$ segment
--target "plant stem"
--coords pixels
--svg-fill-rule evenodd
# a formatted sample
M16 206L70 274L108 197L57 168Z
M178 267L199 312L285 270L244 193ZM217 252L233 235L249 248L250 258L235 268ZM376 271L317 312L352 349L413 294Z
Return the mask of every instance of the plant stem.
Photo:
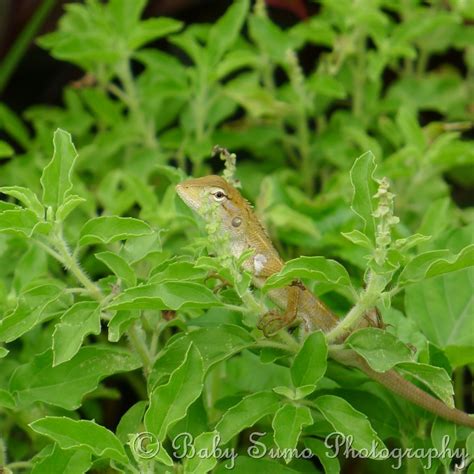
M335 327L327 333L327 340L329 343L334 342L343 336L350 330L354 328L367 311L374 306L385 286L385 279L379 275L372 272L367 287L358 301L341 322Z
M143 369L146 377L149 374L151 367L152 362L146 343L143 333L140 330L136 325L136 323L133 323L128 330L128 335L131 341L133 346L139 355L143 363Z
M3 91L15 69L17 65L24 55L31 42L38 32L57 0L44 0L35 11L19 35L2 62L0 64L0 93Z
M265 339L261 339L263 340L259 340L254 343L253 347L258 348L266 348L264 347L279 349L289 352L295 352L291 347L284 343L278 342L273 340Z
M52 238L52 243L60 257L60 261L76 278L88 291L93 298L99 301L101 301L103 297L101 290L96 284L91 281L87 275L81 268L79 264L70 251L66 242L63 237L62 232L58 232L56 236Z
M129 108L139 127L143 133L146 145L150 148L154 149L158 148L158 143L152 126L147 120L141 108L136 87L132 73L129 60L127 58L123 63L119 70L119 77L125 92L125 97L112 87L112 91L122 99Z

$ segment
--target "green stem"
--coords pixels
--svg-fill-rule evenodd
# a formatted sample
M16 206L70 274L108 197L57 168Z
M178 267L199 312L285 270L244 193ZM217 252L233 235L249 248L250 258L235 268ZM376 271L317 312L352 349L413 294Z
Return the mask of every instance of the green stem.
M52 238L52 243L60 257L59 260L76 278L88 291L91 296L96 300L101 301L103 297L102 293L99 287L89 279L87 275L81 268L78 262L71 253L66 242L63 237L62 232L58 232L57 235Z
M356 326L357 324L368 310L374 307L385 285L385 281L379 274L372 273L369 280L369 284L357 302L342 321L335 327L327 333L327 341L330 343L338 340Z
M15 42L3 60L0 64L0 93L3 91L19 62L24 55L31 42L38 32L57 0L44 0L35 11L25 27L18 36Z
M6 468L11 470L18 469L27 469L32 467L33 465L33 463L29 461L17 461L19 462L14 462L7 465Z
M147 119L144 114L139 101L138 94L132 73L129 60L127 58L123 63L119 70L119 77L125 92L125 97L112 87L112 89L116 95L118 94L129 108L132 115L134 117L143 133L146 145L150 148L154 149L158 148L158 143L151 123L148 123Z
M137 326L136 324L132 324L128 331L128 335L131 341L133 346L137 352L141 359L143 364L143 368L145 376L149 374L152 364L152 360L147 347L144 335Z
M253 347L258 348L266 348L264 347L279 349L289 352L296 352L291 347L284 343L278 342L273 340L265 339L260 339L262 340L257 340L253 345Z

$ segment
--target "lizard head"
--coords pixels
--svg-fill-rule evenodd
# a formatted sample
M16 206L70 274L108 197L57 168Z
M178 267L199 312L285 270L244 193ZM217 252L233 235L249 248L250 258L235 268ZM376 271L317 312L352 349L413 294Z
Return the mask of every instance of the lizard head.
M234 234L243 229L246 220L245 218L249 208L247 201L241 196L239 192L222 177L215 175L212 175L194 179L189 179L177 185L176 190L181 199L193 210L202 215L204 210L211 205L215 205L222 224Z

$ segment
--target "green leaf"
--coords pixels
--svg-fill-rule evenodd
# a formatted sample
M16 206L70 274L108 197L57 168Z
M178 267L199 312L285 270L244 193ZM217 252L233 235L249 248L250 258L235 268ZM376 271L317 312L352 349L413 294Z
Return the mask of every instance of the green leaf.
M80 232L80 238L79 243L81 246L99 243L107 244L113 242L130 238L148 235L154 233L148 224L143 221L129 217L107 216L101 216L89 220L82 228Z
M216 455L211 455L215 452L216 441L218 438L218 431L213 431L211 432L206 432L202 433L195 438L193 444L193 451L196 453L206 453L205 457L198 454L185 459L184 468L184 474L198 474L211 472L217 463Z
M354 332L346 339L345 344L353 349L364 358L372 369L379 372L384 372L390 369L400 362L408 362L412 360L410 349L402 342L393 335L387 332L377 328L364 328Z
M14 409L15 407L15 400L13 396L6 390L2 389L0 389L0 407L2 407L10 409Z
M9 390L16 398L20 405L26 406L40 401L70 410L74 410L81 406L81 401L84 396L97 388L99 381L108 376L116 373L130 371L139 368L141 364L136 356L125 350L112 346L95 345L81 348L74 358L58 366L53 367L53 354L51 350L38 355L31 361L18 367L13 374L10 380Z
M181 364L191 341L197 347L203 359L204 369L207 372L212 366L253 345L255 341L251 335L241 327L232 325L219 325L198 329L174 340L165 347L159 354L149 377L149 385L153 387L161 378L169 374Z
M305 446L310 449L313 454L316 455L323 466L325 474L340 474L340 465L336 455L326 445L323 441L319 439L306 437L304 441Z
M365 414L356 410L345 400L339 397L331 395L324 395L316 399L315 404L325 418L333 427L337 435L343 435L344 441L351 440L351 447L357 451L364 450L374 454L374 460L381 457L376 455L382 449L387 449L372 427Z
M30 189L18 186L6 186L4 187L0 187L0 193L2 193L13 197L23 203L26 207L35 213L40 219L44 218L45 211L43 206L34 192Z
M343 232L341 234L350 241L356 245L366 248L371 249L373 249L373 245L371 241L366 235L361 232L357 230L353 230L353 231L347 233Z
M318 381L322 378L326 371L327 365L327 358L328 350L325 337L321 331L317 331L308 336L295 358L290 370L293 383L295 387L302 387L308 385L316 385Z
M313 424L313 420L310 409L304 406L297 406L289 404L285 404L277 411L273 419L272 424L274 432L274 439L277 447L285 453L284 458L287 464L292 460L292 451L297 445L303 426L307 426Z
M47 416L33 422L29 425L34 431L50 438L56 442L63 449L79 448L85 450L98 457L104 457L115 460L122 463L128 464L128 459L122 445L118 439L113 433L102 426L98 425L92 421L86 420L75 420L65 417Z
M9 157L14 155L14 149L6 142L2 140L0 140L0 159Z
M31 474L50 474L53 472L60 472L63 474L82 474L88 472L92 464L91 457L91 453L81 449L75 450L63 450L55 443L51 452L46 455L35 458L35 463L31 472Z
M171 425L186 416L187 411L189 407L200 395L203 387L204 370L202 357L195 345L191 343L182 363L171 375L166 385L159 385L154 388L150 396L150 404L144 418L146 429L155 434L160 442L164 439Z
M183 24L182 22L171 18L160 17L158 18L152 18L139 22L130 35L128 39L128 45L130 49L137 49L149 42L178 31L182 28Z
M208 53L212 65L217 64L222 56L233 44L236 40L245 20L249 5L249 0L235 0L227 10L225 14L214 23L209 33L208 44Z
M363 227L364 233L373 244L375 237L375 223L373 215L375 208L373 198L376 191L376 184L374 178L374 174L376 167L374 155L369 151L357 158L352 167L350 173L350 177L353 189L352 209L360 218L363 222Z
M77 206L86 201L87 200L77 195L68 195L63 202L59 207L57 211L56 216L59 221L64 221L68 216Z
M4 347L0 347L0 358L2 358L6 356L9 352L9 350Z
M216 426L216 430L220 433L221 443L224 444L231 440L232 438L246 428L253 426L256 422L265 416L274 413L278 408L280 400L277 394L270 392L257 392L245 397L238 403L226 411Z
M141 423L142 423L143 416L147 407L147 402L142 400L136 403L129 408L121 418L117 426L116 430L116 434L119 440L124 444L129 441L129 435L140 432Z
M124 281L127 285L132 286L136 285L136 276L134 271L131 267L121 256L117 254L112 252L106 251L107 252L96 253L95 256L98 260L102 262L120 279Z
M157 310L162 309L171 309L176 311L181 309L198 308L207 308L215 306L219 306L222 304L210 289L201 284L183 281L170 281L165 283L143 285L128 289L123 292L108 305L107 309L114 310L151 309Z
M24 237L30 237L34 233L35 227L39 222L36 214L32 211L28 209L18 208L19 209L6 210L0 213L0 233L17 234Z
M402 106L397 113L396 120L398 126L401 131L406 144L415 146L419 151L423 151L426 146L426 139L421 128L418 123L415 113L406 106Z
M108 340L111 342L118 342L123 335L128 329L136 319L140 318L140 312L136 310L132 311L117 311L112 317L108 324Z
M29 137L29 133L27 128L14 112L5 105L6 104L0 103L0 128L5 130L13 139L25 149L29 149L31 141Z
M455 447L457 438L456 434L456 424L443 419L439 417L437 417L434 422L431 429L431 439L434 447L440 454L439 458L444 465L448 467L451 462L452 458L448 453L453 451Z
M53 342L52 346L53 352L53 367L70 360L79 350L85 337L90 334L98 335L101 331L99 304L96 302L84 301L76 303L65 312L56 326L53 335Z
M406 290L405 298L406 312L407 316L415 321L420 329L433 343L442 348L453 346L467 346L474 347L474 331L472 331L472 321L473 303L472 284L474 273L473 269L466 269L461 271L437 277L411 285Z
M74 163L77 157L77 153L69 133L61 129L57 129L54 134L53 143L54 147L54 151L52 159L44 169L40 180L43 188L43 204L51 207L56 211L60 205L64 203L65 199L72 188L72 183L71 179Z
M57 312L61 310L67 302L62 294L62 289L56 285L52 284L42 284L29 289L21 295L17 306L13 311L5 316L0 322L0 341L11 342L24 334L43 322L57 315Z
M402 252L407 250L420 244L429 241L432 237L418 233L417 233L405 238L401 239L397 239L394 243L395 248Z
M290 38L287 34L267 17L260 16L255 14L250 16L248 21L249 31L251 37L259 47L263 51L273 60L278 63L283 64L285 63L285 55L287 50L291 48L294 38Z
M232 474L247 474L251 473L266 474L298 474L302 471L292 469L280 463L263 457L268 449L259 440L260 446L252 446L248 449L252 450L254 447L256 451L251 451L251 457L240 455L235 459L235 467L231 469ZM226 463L220 463L214 471L214 474L228 474L230 469L230 460Z
M426 252L416 256L407 264L399 276L398 285L403 286L408 284L465 268L474 266L474 243L462 249L458 254L452 254L447 250L435 250Z
M343 84L333 76L325 74L322 74L318 72L318 73L312 75L306 83L309 90L315 92L317 99L319 95L339 99L344 99L347 95L346 91Z
M403 373L410 375L424 384L439 398L447 405L454 408L453 396L454 392L451 380L445 369L418 362L405 362L403 363L397 364L396 368Z
M335 285L345 286L351 288L351 284L349 276L345 268L336 261L327 259L319 256L315 257L306 257L306 256L287 261L280 272L272 275L268 278L263 287L264 291L274 288L285 286L294 280L305 278Z

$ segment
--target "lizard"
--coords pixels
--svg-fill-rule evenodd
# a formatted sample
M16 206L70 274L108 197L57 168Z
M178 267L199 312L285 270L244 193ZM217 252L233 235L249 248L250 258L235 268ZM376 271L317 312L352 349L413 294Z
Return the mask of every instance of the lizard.
M230 253L238 259L243 253L250 249L254 253L243 263L243 268L251 273L254 287L261 288L269 276L280 271L283 267L284 263L252 208L235 187L222 177L215 175L211 175L199 178L191 178L176 185L176 192L188 207L202 216L210 218L203 210L211 205L215 206L220 224L219 231L229 234ZM307 332L321 330L326 334L340 322L333 312L299 281L295 281L286 287L268 290L268 297L279 307L284 310L280 313L271 311L261 317L258 327L268 336L290 325L300 318ZM364 358L351 349L340 348L340 344L329 347L329 357L342 364L360 369L369 377L405 399L436 415L458 424L474 427L474 418L460 410L449 406L404 378L393 368L385 372L378 372L372 369ZM358 328L378 324L367 317ZM336 342L341 343L348 334L344 334L342 339Z

